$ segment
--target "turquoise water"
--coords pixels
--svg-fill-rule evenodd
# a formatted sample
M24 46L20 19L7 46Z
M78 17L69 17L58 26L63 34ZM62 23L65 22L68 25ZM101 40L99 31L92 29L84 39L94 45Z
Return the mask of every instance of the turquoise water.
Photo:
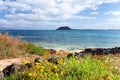
M114 47L120 47L120 30L58 30L60 31L56 30L3 30L5 31L0 31L2 33L9 32L10 35L15 37L20 36L21 36L22 41L23 40L32 41L38 45L41 45L46 48L59 49L71 50L78 49L92 48L101 47L109 48Z

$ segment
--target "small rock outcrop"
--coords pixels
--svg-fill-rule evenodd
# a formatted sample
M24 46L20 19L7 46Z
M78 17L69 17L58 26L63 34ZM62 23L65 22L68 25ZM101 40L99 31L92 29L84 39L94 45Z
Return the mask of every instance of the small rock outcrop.
M69 54L68 53L67 58L74 57L78 57L78 59L79 59L89 54L94 56L95 55L101 55L114 54L120 54L120 47L116 47L114 48L88 48L81 52L75 52L75 54Z
M43 59L42 57L37 57L36 59L35 57L34 63L38 62L39 64L39 62L44 60Z
M119 54L120 52L120 47L117 47L113 48L92 48L84 49L86 50L81 53L89 53L93 55L96 54L100 55L111 54Z
M32 67L33 67L33 64L32 63L28 63L24 65L20 64L19 64L14 63L10 65L3 69L3 72L4 76L10 76L10 74L15 74L20 71L23 71Z
M15 63L12 64L3 69L4 76L10 76L10 74L14 74L18 71L20 71L21 67L21 66Z
M67 58L71 58L75 56L71 53L67 55Z
M66 26L62 26L57 29L55 30L72 30L70 27Z
M49 62L53 63L58 64L58 59L54 57L52 57L48 59L48 63Z

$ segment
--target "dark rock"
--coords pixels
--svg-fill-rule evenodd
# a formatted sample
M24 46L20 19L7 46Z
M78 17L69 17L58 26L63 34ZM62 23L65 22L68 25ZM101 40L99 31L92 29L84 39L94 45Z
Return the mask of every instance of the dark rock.
M83 57L87 54L85 53L76 53L76 51L74 56L77 56L79 58Z
M28 63L26 64L25 65L26 69L32 68L33 66L33 64L32 63ZM22 70L22 69L21 68L21 70Z
M71 53L67 55L67 58L70 58L75 56Z
M39 58L35 58L34 63L38 62L43 61L43 58L41 57L37 57Z
M33 65L32 63L28 63L24 65L22 65L14 63L10 65L3 69L4 76L10 76L10 74L16 74L18 72L26 70L34 66Z
M62 26L57 29L55 30L73 30L67 26Z
M102 49L104 50L100 53L104 55L106 54L109 54L110 52L110 50L104 49Z
M86 50L81 53L88 53L93 55L97 54L100 55L113 54L119 54L120 52L120 47L117 47L113 48L92 48L84 49Z
M20 71L21 67L20 65L14 63L10 65L3 69L4 76L10 76L10 74L14 74L19 71Z
M48 59L48 63L49 62L53 63L58 64L58 59L54 57L50 57L52 58Z
M82 53L88 53L93 55L98 52L97 51L95 48L89 48L85 49L86 50Z

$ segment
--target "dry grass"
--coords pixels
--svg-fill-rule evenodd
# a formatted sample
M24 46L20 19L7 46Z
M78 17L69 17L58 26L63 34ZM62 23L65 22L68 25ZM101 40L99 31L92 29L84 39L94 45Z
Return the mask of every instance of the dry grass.
M17 53L18 54L20 50L19 51L19 47L18 47L20 42L18 38L11 38L8 34L8 33L4 34L0 34L0 59L5 58L6 58L10 57L8 58L13 57L17 57Z
M10 36L9 35L8 33L2 34L0 32L0 59L10 58L14 58L20 56L18 55L22 55L28 53L32 54L37 53L35 54L43 55L45 51L44 51L43 47L34 45L32 42L25 42L27 41L21 42L20 38L14 38Z

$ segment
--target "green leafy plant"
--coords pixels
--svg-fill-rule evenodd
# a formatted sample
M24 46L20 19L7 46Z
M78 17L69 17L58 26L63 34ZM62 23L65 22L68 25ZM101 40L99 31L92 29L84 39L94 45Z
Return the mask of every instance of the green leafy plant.
M34 43L30 42L27 44L27 50L26 51L31 54L36 54L43 55L45 51L43 47L39 46L36 46Z

